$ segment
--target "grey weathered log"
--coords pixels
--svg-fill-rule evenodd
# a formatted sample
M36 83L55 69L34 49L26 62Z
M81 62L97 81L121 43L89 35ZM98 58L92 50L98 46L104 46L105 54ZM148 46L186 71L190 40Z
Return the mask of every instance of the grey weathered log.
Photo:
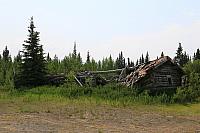
M103 71L89 71L93 74L98 74L109 73L113 73L120 72L124 69L126 68L122 68L122 69L109 70ZM135 69L135 67L129 67L127 68L131 71Z
M78 80L76 76L74 76L75 79L81 87L83 86L81 82Z

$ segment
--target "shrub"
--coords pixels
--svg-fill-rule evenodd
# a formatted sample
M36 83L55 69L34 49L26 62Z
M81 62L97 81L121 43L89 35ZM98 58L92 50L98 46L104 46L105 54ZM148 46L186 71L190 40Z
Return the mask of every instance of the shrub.
M179 87L177 90L176 94L174 95L174 99L175 101L180 103L193 102L197 101L200 96L200 75L198 70L200 69L195 66L197 65L192 64L187 64L185 70L186 68L189 75L188 86L184 87ZM199 64L197 63L198 66Z

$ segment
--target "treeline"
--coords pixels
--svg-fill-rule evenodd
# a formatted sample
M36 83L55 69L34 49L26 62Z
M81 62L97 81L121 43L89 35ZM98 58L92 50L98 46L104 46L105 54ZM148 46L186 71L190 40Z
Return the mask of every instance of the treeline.
M135 62L129 58L125 58L122 51L115 60L111 55L98 61L91 57L89 50L87 53L87 57L85 63L82 59L80 52L77 52L77 45L75 41L73 51L64 57L64 59L60 59L55 55L54 57L50 57L50 54L45 54L43 50L43 45L40 44L39 32L35 31L35 26L32 17L31 19L30 25L28 29L28 38L24 41L23 48L18 54L18 55L12 58L7 47L7 45L0 56L0 86L7 86L11 87L22 86L35 86L42 85L45 81L46 75L51 74L58 74L62 73L66 75L72 72L74 73L82 71L90 71L109 70L123 68L126 66L133 67L150 61L150 57L148 51L144 57L143 53L140 58L135 60ZM183 49L183 48L180 42L174 58L174 61L182 67L189 62L191 62L200 59L200 52L198 48L193 57L189 56ZM164 53L162 51L161 56L164 56Z

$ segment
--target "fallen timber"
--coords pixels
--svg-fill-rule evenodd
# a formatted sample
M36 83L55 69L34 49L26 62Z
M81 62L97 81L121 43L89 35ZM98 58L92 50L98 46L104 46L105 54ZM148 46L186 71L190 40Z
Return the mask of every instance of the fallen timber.
M103 71L90 71L78 72L75 76L74 74L74 79L77 84L82 87L82 86L86 85L93 86L103 85L107 84L111 82L117 81L118 82L124 82L126 79L127 75L136 70L136 67L128 67L127 65L127 67L120 69L111 70ZM60 74L51 75L47 75L47 84L55 85L57 86L63 84L67 82L67 77L64 73L60 73ZM105 75L111 75L107 77Z
M58 74L52 75L54 74L48 75L46 76L47 82L46 84L54 85L59 86L59 85L64 84L67 79L67 76L66 78L65 74L61 73L62 74Z
M127 67L120 69L111 70L103 71L88 71L77 73L77 76L76 74L75 79L80 86L86 85L95 86L100 85L104 85L110 82L114 81L121 82L125 81L126 76L132 72L137 68L135 67L128 67L127 65ZM112 73L116 73L116 75L109 78L105 78L105 76L100 76L106 74L110 74Z
M93 74L99 74L108 73L112 73L121 72L123 70L128 68L130 70L135 70L135 67L124 67L126 68L112 70L100 71L89 71Z

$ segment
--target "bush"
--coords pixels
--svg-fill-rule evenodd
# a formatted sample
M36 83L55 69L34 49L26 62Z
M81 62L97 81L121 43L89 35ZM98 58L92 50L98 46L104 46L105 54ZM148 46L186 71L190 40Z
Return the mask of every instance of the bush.
M196 60L192 62L189 62L189 63L185 65L184 69L186 73L188 76L188 82L187 86L178 88L176 94L174 96L174 100L177 102L181 103L194 102L198 101L198 99L200 96L200 60Z

